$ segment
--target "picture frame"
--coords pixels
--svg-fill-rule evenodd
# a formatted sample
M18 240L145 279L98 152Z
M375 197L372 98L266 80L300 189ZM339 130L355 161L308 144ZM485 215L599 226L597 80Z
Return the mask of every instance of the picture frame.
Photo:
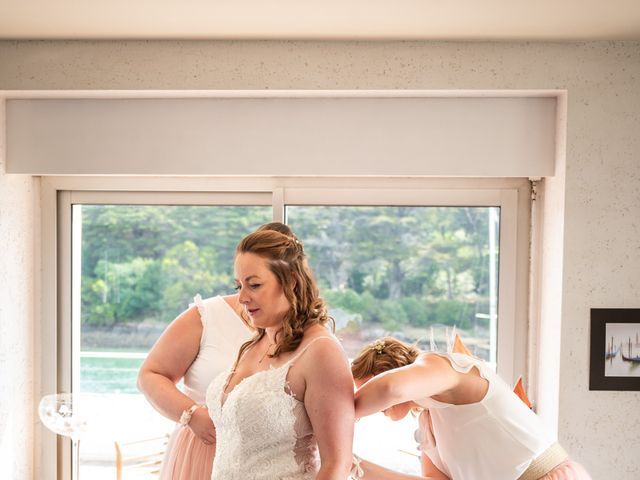
M591 308L591 313L589 390L630 391L640 391L640 308Z

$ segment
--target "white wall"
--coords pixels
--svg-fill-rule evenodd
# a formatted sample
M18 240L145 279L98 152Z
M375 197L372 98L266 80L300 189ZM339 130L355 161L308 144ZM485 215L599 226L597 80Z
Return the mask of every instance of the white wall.
M33 478L33 453L34 417L32 405L34 386L34 375L35 279L35 230L34 219L37 213L37 182L28 175L5 175L4 139L0 133L0 428L0 465L2 478L13 479L24 479ZM0 132L4 131L4 105L0 103Z
M640 43L536 43L310 42L0 42L0 89L434 89L568 89L568 129L565 189L564 274L561 299L563 315L560 366L559 439L574 456L586 465L595 479L636 479L640 470L640 458L635 450L640 429L639 392L588 392L589 307L640 307L640 134ZM11 215L11 228L23 231L27 238L33 235L29 221L32 185L26 180L0 176L2 213L18 200L18 215ZM13 276L2 281L27 281L32 262L22 242L17 255L13 234L6 233L3 222L1 259ZM23 357L30 354L31 320L25 330L11 326L12 345ZM8 367L20 369L13 378L30 378L33 366L26 358L21 362L0 353L0 366L3 376ZM15 447L16 479L31 477L20 448ZM30 311L27 304L15 308L16 296L2 293L2 307ZM24 392L10 384L16 396L11 407L29 401L29 387ZM31 431L16 432L17 445L30 445ZM21 289L13 287L19 298L27 299ZM6 322L3 309L3 330Z

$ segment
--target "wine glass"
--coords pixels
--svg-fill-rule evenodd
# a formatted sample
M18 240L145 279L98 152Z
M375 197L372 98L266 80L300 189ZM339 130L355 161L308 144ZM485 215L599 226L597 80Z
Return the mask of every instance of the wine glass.
M79 449L80 439L89 432L96 407L96 396L89 394L56 393L44 396L39 403L39 415L42 422L46 427L57 434L71 438L73 451L73 480L79 480Z

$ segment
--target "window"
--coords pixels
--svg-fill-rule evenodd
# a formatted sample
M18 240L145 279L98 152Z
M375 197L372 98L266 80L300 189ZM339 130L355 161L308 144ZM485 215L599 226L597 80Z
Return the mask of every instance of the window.
M349 356L354 357L363 344L370 342L382 334L393 334L405 341L418 344L427 351L431 346L431 340L444 347L450 339L445 332L457 330L474 355L494 363L496 356L497 288L497 272L499 253L499 207L286 206L286 220L304 242L323 295L329 303L339 333Z
M392 335L406 342L419 345L421 349L445 351L450 347L451 337L455 328L473 353L489 362L496 361L497 273L499 253L499 207L327 206L286 206L286 220L304 241L310 261L336 324L337 333L350 358L354 358L362 346L383 335ZM419 465L413 456L417 453L412 435L417 427L414 419L409 417L395 425L379 414L362 420L356 425L355 452L397 471L419 474Z
M501 207L510 208L496 197L493 203L480 195L465 198L465 193L437 198L445 192L389 191L310 192L293 190L284 195L286 219L303 241L321 289L336 323L337 333L351 359L362 346L383 335L392 335L427 350L434 348L446 352L456 329L473 353L495 365L498 357L498 292ZM417 427L416 419L409 416L394 424L380 413L361 420L356 426L354 452L395 470L413 474L420 473L413 433Z
M524 357L515 334L524 319L522 280L528 273L517 269L518 258L526 258L528 237L515 234L528 222L527 181L516 180L316 179L228 179L219 183L217 192L188 193L202 188L182 179L174 182L187 193L86 191L69 188L59 194L60 270L59 360L58 389L113 394L113 408L132 416L128 423L139 425L128 434L140 437L172 428L138 395L134 380L143 357L169 320L186 307L194 294L231 293L233 248L240 238L263 222L285 219L301 238L348 355L352 358L363 344L388 333L430 349L432 338L440 351L446 349L454 327L474 353L494 364L505 379L512 380L513 372L523 374ZM395 425L380 415L359 422L356 433L356 452L401 471L419 473L413 434L415 419L409 417ZM85 442L81 451L81 475L99 479L112 477L113 443ZM70 456L63 452L63 468L69 469ZM363 433L383 429L384 435Z

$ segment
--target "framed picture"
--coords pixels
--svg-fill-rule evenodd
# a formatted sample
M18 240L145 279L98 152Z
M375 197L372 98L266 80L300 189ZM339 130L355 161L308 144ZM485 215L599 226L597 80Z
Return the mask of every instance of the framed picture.
M613 309L596 308L591 310L590 367L589 390L633 390L640 391L640 308L636 309L627 308Z

